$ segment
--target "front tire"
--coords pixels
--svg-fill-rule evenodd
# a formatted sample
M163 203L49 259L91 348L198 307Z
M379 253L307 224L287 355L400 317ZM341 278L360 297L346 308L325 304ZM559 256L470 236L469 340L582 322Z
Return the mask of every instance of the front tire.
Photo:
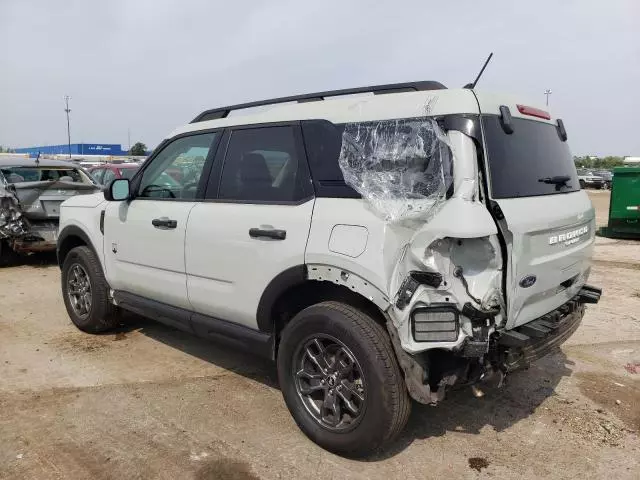
M109 287L104 276L99 260L93 250L85 246L79 246L71 250L65 258L62 269L61 282L63 298L68 314L72 321L79 329L88 333L99 333L111 329L119 324L118 308L112 304L108 297Z
M307 308L294 317L284 330L279 347L277 362L279 382L286 404L299 427L311 440L329 451L350 456L367 455L396 436L404 427L410 414L411 402L387 331L369 316L354 307L338 302L324 302Z

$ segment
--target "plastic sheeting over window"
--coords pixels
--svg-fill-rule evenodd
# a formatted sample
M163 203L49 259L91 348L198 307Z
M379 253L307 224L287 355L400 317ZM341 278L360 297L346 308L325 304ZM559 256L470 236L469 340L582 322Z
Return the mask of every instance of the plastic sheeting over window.
M352 123L345 124L339 162L345 181L367 201L375 213L386 221L395 222L406 220L427 220L437 211L446 198L452 183L453 154L445 134L431 117Z

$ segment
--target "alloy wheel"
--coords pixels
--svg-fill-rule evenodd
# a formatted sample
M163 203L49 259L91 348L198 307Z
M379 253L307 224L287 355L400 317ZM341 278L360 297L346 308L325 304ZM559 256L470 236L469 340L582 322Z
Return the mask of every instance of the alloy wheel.
M70 303L75 313L82 319L87 318L91 312L92 298L92 292L90 279L88 274L84 267L77 263L72 265L67 276L67 292Z
M304 341L294 355L293 373L296 390L306 409L319 424L332 431L346 431L355 428L364 414L366 403L365 381L361 367L355 356L347 346L336 338L322 334L316 334Z

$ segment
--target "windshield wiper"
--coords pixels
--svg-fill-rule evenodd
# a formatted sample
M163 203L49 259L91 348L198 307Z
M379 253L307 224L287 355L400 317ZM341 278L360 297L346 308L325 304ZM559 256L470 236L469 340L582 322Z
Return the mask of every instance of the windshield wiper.
M571 178L570 176L556 176L552 177L547 177L538 179L538 181L544 183L548 184L563 185L567 183Z

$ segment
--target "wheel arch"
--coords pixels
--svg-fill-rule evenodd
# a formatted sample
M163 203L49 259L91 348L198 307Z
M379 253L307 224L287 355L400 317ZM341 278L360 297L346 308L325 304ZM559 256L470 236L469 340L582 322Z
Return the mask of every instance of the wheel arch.
M341 268L327 265L298 265L282 272L272 280L264 291L258 305L257 314L257 321L260 331L273 334L277 337L288 321L305 308L314 304L330 300L339 301L363 310L379 323L385 326L386 318L384 313L386 297L374 287L353 273Z
M96 250L91 241L89 236L81 227L74 225L68 225L62 229L58 237L56 250L59 267L62 268L66 257L73 248L80 246L86 246L96 253Z

